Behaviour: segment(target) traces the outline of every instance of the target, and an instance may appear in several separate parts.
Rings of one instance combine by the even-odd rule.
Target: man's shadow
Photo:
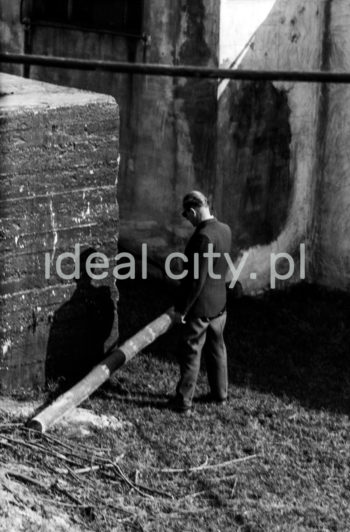
[[[110,286],[94,286],[85,268],[88,256],[96,251],[92,248],[88,248],[80,254],[80,277],[76,282],[76,289],[70,300],[57,309],[53,317],[48,341],[45,372],[46,376],[46,384],[49,389],[58,388],[60,392],[70,387],[81,379],[98,363],[104,358],[104,344],[111,333],[114,321],[114,305],[111,295]]]

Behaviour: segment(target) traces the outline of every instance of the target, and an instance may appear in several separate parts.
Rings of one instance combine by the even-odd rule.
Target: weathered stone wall
[[[350,130],[346,121],[349,105],[350,87],[321,84],[251,82],[223,82],[219,90],[219,135],[217,204],[222,217],[231,224],[239,247],[250,252],[241,278],[245,291],[258,291],[270,285],[270,253],[287,252],[295,258],[296,268],[292,281],[300,280],[299,259],[299,245],[306,243],[307,280],[322,283],[334,288],[350,289],[349,240],[350,204],[348,139]],[[347,0],[277,0],[271,12],[256,34],[238,67],[250,69],[313,70],[348,70],[350,58],[350,15]]]
[[[133,113],[138,119],[138,129],[131,140],[135,148],[128,150],[127,167],[124,171],[120,192],[124,199],[121,205],[121,244],[138,254],[142,241],[147,242],[149,257],[159,262],[171,251],[182,247],[190,229],[181,216],[181,200],[184,193],[190,188],[202,188],[210,194],[215,184],[216,130],[217,99],[215,82],[199,81],[163,77],[140,76],[135,78],[138,90],[133,100]],[[148,61],[153,63],[176,64],[197,64],[203,66],[214,66],[218,65],[219,3],[212,0],[202,0],[175,2],[168,1],[161,3],[153,0],[145,4],[144,30],[152,36],[152,44],[148,52]]]
[[[19,23],[20,17],[20,2],[14,1],[16,2],[3,1],[1,3],[0,16],[0,49],[2,52],[17,53],[23,53],[24,49],[24,35],[23,26]],[[19,65],[0,64],[0,70],[13,74],[22,75],[23,71],[23,67]]]
[[[212,195],[215,182],[216,132],[216,115],[217,111],[216,82],[121,74],[36,67],[31,67],[29,76],[45,81],[112,94],[119,103],[121,115],[121,151],[119,194],[121,217],[120,238],[123,245],[138,252],[143,241],[149,243],[149,255],[158,258],[183,245],[183,241],[190,229],[179,213],[182,196],[188,189],[198,187]],[[135,61],[142,62],[145,55],[147,62],[170,64],[196,64],[202,66],[214,66],[218,65],[219,19],[220,3],[215,0],[183,0],[179,2],[150,0],[144,3],[143,30],[151,38],[145,50],[142,42],[113,35],[57,28],[35,27],[31,36],[33,53],[96,59]],[[13,35],[14,39],[0,37],[4,50],[23,51],[23,28],[19,23],[19,0],[14,0],[1,15],[7,36]]]
[[[317,145],[314,175],[314,208],[311,231],[313,278],[327,286],[350,290],[350,126],[350,85],[323,85],[320,90],[316,139]],[[350,66],[350,7],[347,0],[327,0],[324,7],[325,22],[323,28],[322,69],[349,72]]]
[[[231,225],[239,248],[249,250],[249,257],[241,277],[245,289],[253,293],[269,286],[271,253],[288,252],[294,256],[296,263],[294,281],[299,279],[299,245],[305,241],[307,248],[307,279],[346,289],[349,285],[348,192],[347,117],[349,87],[294,83],[220,83],[218,110],[213,82],[145,76],[137,76],[33,67],[30,76],[72,86],[113,94],[121,105],[121,159],[120,198],[122,218],[120,243],[137,254],[143,241],[148,243],[149,257],[159,260],[170,251],[181,247],[190,230],[179,214],[179,203],[184,192],[191,188],[201,188],[212,197],[218,214]],[[217,65],[218,29],[220,2],[213,0],[183,0],[179,2],[149,0],[144,3],[144,31],[151,37],[150,44],[144,51],[142,41],[136,44],[117,36],[50,28],[36,28],[32,36],[32,52],[76,57],[142,61],[145,52],[147,61],[155,63]],[[238,64],[240,68],[302,70],[334,69],[347,70],[350,54],[348,1],[344,0],[277,0]],[[12,51],[23,51],[23,28],[19,23],[19,0],[5,4],[2,15],[1,49]],[[219,115],[218,142],[215,126],[215,114]],[[20,72],[22,67],[7,67]]]
[[[92,281],[82,273],[80,280],[64,280],[57,273],[57,258],[64,252],[76,250],[82,266],[90,250],[101,250],[111,259],[117,252],[118,218],[116,194],[119,124],[118,107],[112,97],[59,87],[6,74],[1,74],[0,123],[0,285],[1,334],[0,355],[0,391],[44,385],[45,380],[63,375],[73,380],[81,376],[103,354],[103,350],[117,335],[116,289],[110,266],[108,277],[102,281]],[[69,275],[73,272],[73,259],[62,262],[62,272]]]

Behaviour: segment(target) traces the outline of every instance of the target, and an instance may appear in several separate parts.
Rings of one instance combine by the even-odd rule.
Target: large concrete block
[[[109,260],[117,253],[118,217],[116,190],[119,155],[119,118],[117,105],[113,97],[47,84],[1,73],[0,126],[0,307],[1,311],[0,378],[0,391],[9,391],[43,385],[45,380],[63,375],[69,380],[81,377],[103,354],[104,349],[117,337],[117,291],[112,273],[113,259],[109,261],[108,276],[102,280],[93,280],[84,273],[84,261],[92,250],[103,252]],[[74,261],[80,261],[82,274],[79,279],[63,279],[57,267],[57,260],[63,252],[75,252],[74,257],[63,259],[61,271],[68,277],[74,272]]]

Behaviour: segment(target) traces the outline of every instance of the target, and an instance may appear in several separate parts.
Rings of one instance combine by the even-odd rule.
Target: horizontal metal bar
[[[102,71],[107,71],[121,73],[192,78],[201,78],[247,80],[282,81],[303,82],[350,83],[350,72],[300,71],[252,70],[212,68],[193,66],[178,66],[154,64],[135,63],[80,59],[48,56],[23,54],[0,53],[0,62],[7,63],[25,64],[83,70]]]

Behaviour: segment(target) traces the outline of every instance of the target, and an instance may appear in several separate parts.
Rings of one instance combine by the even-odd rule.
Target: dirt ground
[[[339,293],[330,293],[318,288],[300,286],[288,292],[267,294],[259,298],[230,299],[226,335],[229,357],[229,403],[221,407],[206,403],[203,398],[208,389],[204,365],[198,383],[194,412],[187,418],[168,409],[167,400],[174,391],[179,373],[175,355],[178,332],[174,329],[119,371],[113,382],[101,388],[62,424],[56,424],[44,436],[28,431],[24,423],[47,397],[1,399],[0,404],[0,531],[45,530],[180,532],[334,531],[347,532],[350,528],[349,492],[350,432],[349,297]],[[168,307],[174,294],[166,287],[155,301],[153,283],[141,286],[125,283],[120,289],[120,327],[127,338]]]

